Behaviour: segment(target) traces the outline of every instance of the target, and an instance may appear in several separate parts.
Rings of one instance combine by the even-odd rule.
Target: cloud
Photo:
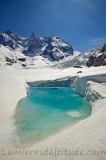
[[[104,37],[100,37],[102,38],[93,38],[89,40],[89,44],[94,46],[97,45],[104,45],[102,44],[106,43],[106,38]]]

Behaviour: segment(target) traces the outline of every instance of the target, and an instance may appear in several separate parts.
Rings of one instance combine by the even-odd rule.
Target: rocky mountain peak
[[[51,61],[58,61],[63,58],[70,55],[73,55],[73,49],[70,44],[69,44],[58,37],[54,36],[50,37],[37,37],[33,31],[31,35],[29,38],[25,38],[21,37],[16,34],[13,33],[9,30],[7,30],[7,31],[2,34],[1,33],[0,40],[0,44],[7,46],[14,50],[17,50],[18,47],[18,50],[27,56],[33,56],[39,55],[43,56],[45,58],[49,59]]]
[[[33,31],[29,39],[27,40],[29,41],[27,46],[26,50],[25,50],[22,52],[29,56],[36,56],[37,53],[39,53],[42,46],[42,41],[39,37],[35,36],[35,34]]]
[[[33,39],[31,40],[38,38],[36,37],[34,32],[33,31],[30,37],[30,39]]]
[[[105,43],[102,48],[99,49],[94,52],[89,58],[86,64],[88,67],[95,66],[95,67],[100,66],[105,66],[106,64],[106,43]]]
[[[105,52],[106,50],[106,43],[105,43],[102,48],[101,51],[101,52]]]
[[[5,34],[10,35],[12,34],[11,30],[7,30],[5,33]]]

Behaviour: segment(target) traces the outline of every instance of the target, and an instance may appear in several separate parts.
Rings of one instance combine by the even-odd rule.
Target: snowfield
[[[45,68],[47,67],[36,69],[15,69],[9,66],[7,70],[7,66],[3,67],[1,65],[0,70],[0,159],[3,160],[71,160],[69,159],[76,160],[106,160],[106,67],[76,68],[61,69]],[[91,103],[92,107],[92,113],[90,117],[81,121],[75,125],[67,128],[36,144],[32,144],[31,146],[22,146],[19,141],[19,137],[15,133],[16,127],[14,124],[14,115],[17,104],[20,99],[26,96],[27,82],[34,82],[42,80],[46,82],[48,80],[52,81],[57,79],[61,79],[61,81],[68,77],[71,82],[69,85],[83,96]],[[8,155],[8,151],[17,151],[22,150],[27,150],[27,153],[22,155],[11,155],[13,156]],[[60,150],[57,155],[52,153],[57,150]],[[73,154],[69,155],[69,150]],[[74,115],[78,116],[75,112]],[[39,154],[36,153],[43,153]],[[63,150],[63,152],[60,151]]]
[[[55,36],[51,37],[36,37],[33,32],[30,37],[24,38],[19,36],[15,34],[10,31],[5,32],[0,34],[0,160],[72,160],[106,160],[106,45],[88,51],[82,54],[79,52],[74,50],[70,44]],[[88,118],[81,121],[76,124],[65,129],[51,136],[36,144],[33,143],[32,145],[24,146],[20,143],[18,135],[16,133],[16,129],[14,117],[15,111],[19,100],[26,96],[26,92],[28,84],[33,85],[55,86],[66,86],[71,88],[77,91],[80,95],[85,97],[88,100],[92,107],[92,114]],[[67,114],[77,117],[80,116],[78,112],[68,112]]]

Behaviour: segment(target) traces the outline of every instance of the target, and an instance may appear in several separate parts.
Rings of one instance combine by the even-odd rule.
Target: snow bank
[[[41,87],[69,87],[70,85],[70,77],[64,77],[66,78],[62,78],[54,80],[47,80],[43,81],[45,80],[40,81],[28,82],[26,83],[30,86]]]
[[[74,81],[76,82],[75,86],[75,90],[78,91],[83,97],[85,94],[85,92],[87,81],[93,81],[99,83],[106,83],[106,74],[99,74],[95,75],[91,75],[87,76],[77,77],[78,78]]]
[[[93,102],[101,98],[105,97],[106,92],[105,94],[104,91],[104,87],[106,87],[105,84],[103,86],[103,82],[104,83],[106,83],[106,74],[99,74],[97,75],[82,76],[78,75],[69,77],[71,76],[69,76],[57,79],[51,80],[42,80],[38,81],[28,82],[26,83],[30,86],[41,87],[69,87],[75,90],[81,95],[85,97],[86,97],[86,98],[89,102]],[[100,94],[100,89],[97,88],[102,88]]]

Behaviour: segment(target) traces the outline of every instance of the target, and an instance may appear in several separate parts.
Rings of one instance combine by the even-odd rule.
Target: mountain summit
[[[71,45],[58,37],[54,36],[50,37],[37,37],[33,31],[31,35],[32,36],[25,38],[13,33],[9,30],[0,34],[0,65],[9,65],[21,67],[28,67],[26,68],[35,67],[33,68],[45,66],[56,68],[79,67],[78,68],[85,66],[88,67],[94,66],[97,67],[97,66],[106,65],[106,44],[105,44],[101,47],[96,48],[82,53],[74,51]]]
[[[37,55],[40,55],[44,57],[45,58],[49,59],[51,61],[57,61],[64,58],[64,57],[68,56],[73,55],[73,51],[74,51],[71,45],[64,41],[54,36],[52,37],[37,37],[34,32],[33,32],[29,38],[24,38],[17,35],[13,33],[9,30],[5,32],[0,34],[0,44],[4,46],[6,46],[16,51],[18,47],[18,52],[20,49],[20,52],[27,56],[33,57]]]

